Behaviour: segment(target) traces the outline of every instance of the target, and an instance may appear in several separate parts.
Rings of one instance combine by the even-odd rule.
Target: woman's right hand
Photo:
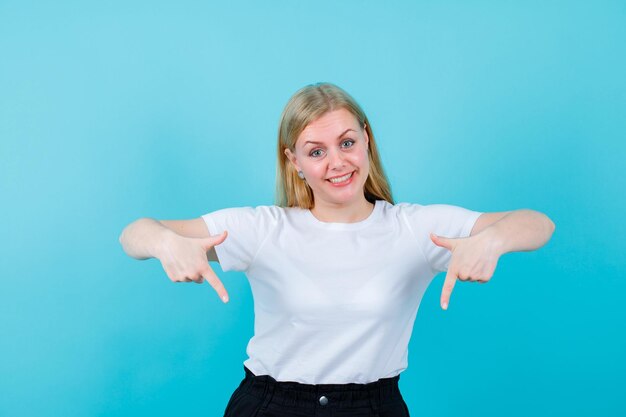
[[[164,240],[158,258],[161,262],[163,268],[171,281],[176,282],[189,282],[202,283],[205,279],[214,288],[224,303],[228,302],[229,298],[224,286],[210,266],[207,257],[207,253],[211,248],[222,243],[227,238],[227,233],[225,230],[222,234],[203,238],[193,238],[181,236],[174,233],[169,234],[168,238]]]

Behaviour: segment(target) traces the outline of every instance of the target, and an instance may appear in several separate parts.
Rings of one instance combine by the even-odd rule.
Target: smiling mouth
[[[352,176],[354,173],[354,171],[343,176],[330,179],[328,179],[328,181],[334,184],[337,184],[348,181]]]

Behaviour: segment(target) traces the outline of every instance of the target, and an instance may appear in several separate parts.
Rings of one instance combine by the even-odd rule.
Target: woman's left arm
[[[502,254],[510,252],[521,251],[531,251],[540,248],[548,242],[555,229],[555,225],[548,216],[537,211],[526,209],[522,209],[508,212],[484,213],[478,218],[471,232],[470,237],[480,233],[485,232],[494,243],[499,247]]]
[[[463,238],[448,238],[435,235],[431,233],[431,240],[437,245],[450,250],[452,254],[443,288],[441,299],[441,305],[443,309],[447,309],[451,293],[457,278],[466,281],[472,281],[484,283],[490,280],[493,275],[499,257],[505,253],[517,251],[530,251],[540,248],[548,242],[555,229],[555,224],[544,214],[530,209],[521,209],[508,212],[483,213],[477,220],[469,237]]]

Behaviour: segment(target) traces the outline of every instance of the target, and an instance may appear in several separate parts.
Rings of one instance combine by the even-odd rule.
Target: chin
[[[364,192],[362,191],[359,193],[353,193],[342,195],[331,195],[325,194],[325,200],[331,203],[342,205],[344,205],[359,201],[362,195],[364,198]]]

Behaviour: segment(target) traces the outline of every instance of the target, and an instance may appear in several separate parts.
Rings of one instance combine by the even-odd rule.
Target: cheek
[[[368,169],[369,167],[369,158],[367,152],[363,152],[358,155],[356,160],[355,163],[364,169]]]
[[[309,174],[309,176],[316,177],[324,173],[324,169],[321,164],[307,164],[307,165],[302,167],[302,168],[304,172]]]

